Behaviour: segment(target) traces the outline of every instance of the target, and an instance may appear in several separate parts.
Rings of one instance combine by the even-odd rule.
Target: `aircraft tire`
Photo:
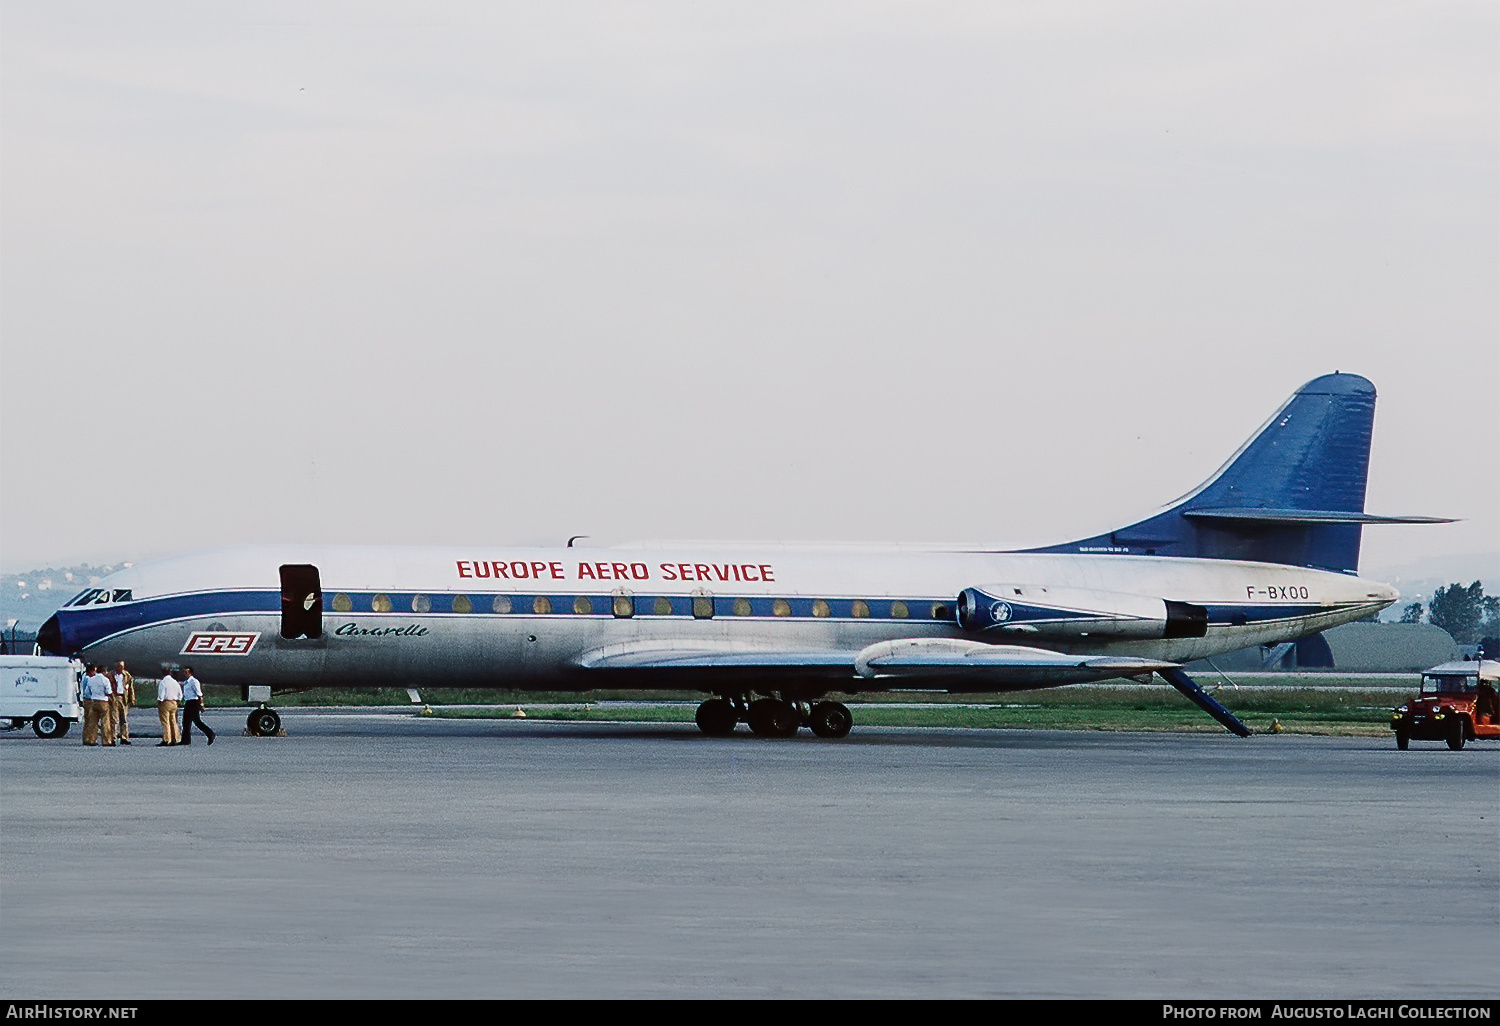
[[[738,722],[738,714],[730,702],[723,699],[709,699],[700,704],[695,715],[696,723],[702,732],[710,736],[728,736],[733,733]]]
[[[812,708],[810,726],[815,735],[822,738],[841,738],[847,736],[852,728],[852,715],[845,705],[835,702],[822,702]]]
[[[748,712],[747,719],[753,732],[759,736],[768,737],[789,737],[794,735],[801,724],[800,714],[791,703],[774,699],[760,699],[751,703]]]
[[[1408,750],[1409,746],[1410,738],[1408,733],[1404,731],[1398,730],[1395,735],[1396,745],[1398,749],[1403,751]]]
[[[1462,750],[1466,741],[1464,725],[1462,718],[1454,715],[1449,721],[1446,740],[1448,747],[1452,750]]]
[[[267,708],[257,708],[250,713],[247,719],[247,729],[253,736],[274,737],[280,729],[281,723],[279,716],[274,710]]]
[[[34,732],[39,738],[50,739],[64,736],[68,732],[69,721],[56,713],[43,711],[36,714],[32,720],[32,727]]]

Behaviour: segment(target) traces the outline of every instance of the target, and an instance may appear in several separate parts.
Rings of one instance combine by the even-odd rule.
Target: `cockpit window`
[[[128,589],[117,589],[113,590],[93,588],[85,591],[67,604],[71,606],[99,605],[120,602],[132,601],[132,591]]]

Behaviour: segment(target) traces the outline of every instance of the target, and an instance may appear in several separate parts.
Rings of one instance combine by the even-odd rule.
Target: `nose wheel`
[[[252,736],[272,737],[277,735],[281,727],[281,719],[275,710],[263,706],[251,711],[247,719],[247,729]]]

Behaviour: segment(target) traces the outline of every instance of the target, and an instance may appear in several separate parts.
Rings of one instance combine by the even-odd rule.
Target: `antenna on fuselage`
[[[588,538],[588,535],[574,535],[569,538],[565,547],[570,548],[574,547],[575,541]]]

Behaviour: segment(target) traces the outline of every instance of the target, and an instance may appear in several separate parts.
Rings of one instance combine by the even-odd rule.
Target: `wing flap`
[[[576,662],[581,669],[592,670],[741,669],[764,669],[845,670],[853,676],[855,652],[844,650],[771,649],[724,642],[682,640],[628,643],[610,646],[585,653]]]
[[[954,639],[906,639],[877,643],[861,651],[855,658],[855,671],[864,678],[967,675],[1017,683],[1045,680],[1050,673],[1059,677],[1058,684],[1118,676],[1134,676],[1174,668],[1179,664],[1161,660],[1065,653],[1028,646],[997,645]]]
[[[1064,653],[1029,646],[988,644],[966,640],[918,638],[881,642],[859,651],[830,649],[777,649],[718,641],[661,640],[620,644],[597,649],[578,657],[576,665],[585,671],[704,671],[802,674],[870,680],[885,678],[924,678],[963,690],[1075,683],[1121,676],[1139,676],[1177,667],[1177,663],[1139,658]]]

